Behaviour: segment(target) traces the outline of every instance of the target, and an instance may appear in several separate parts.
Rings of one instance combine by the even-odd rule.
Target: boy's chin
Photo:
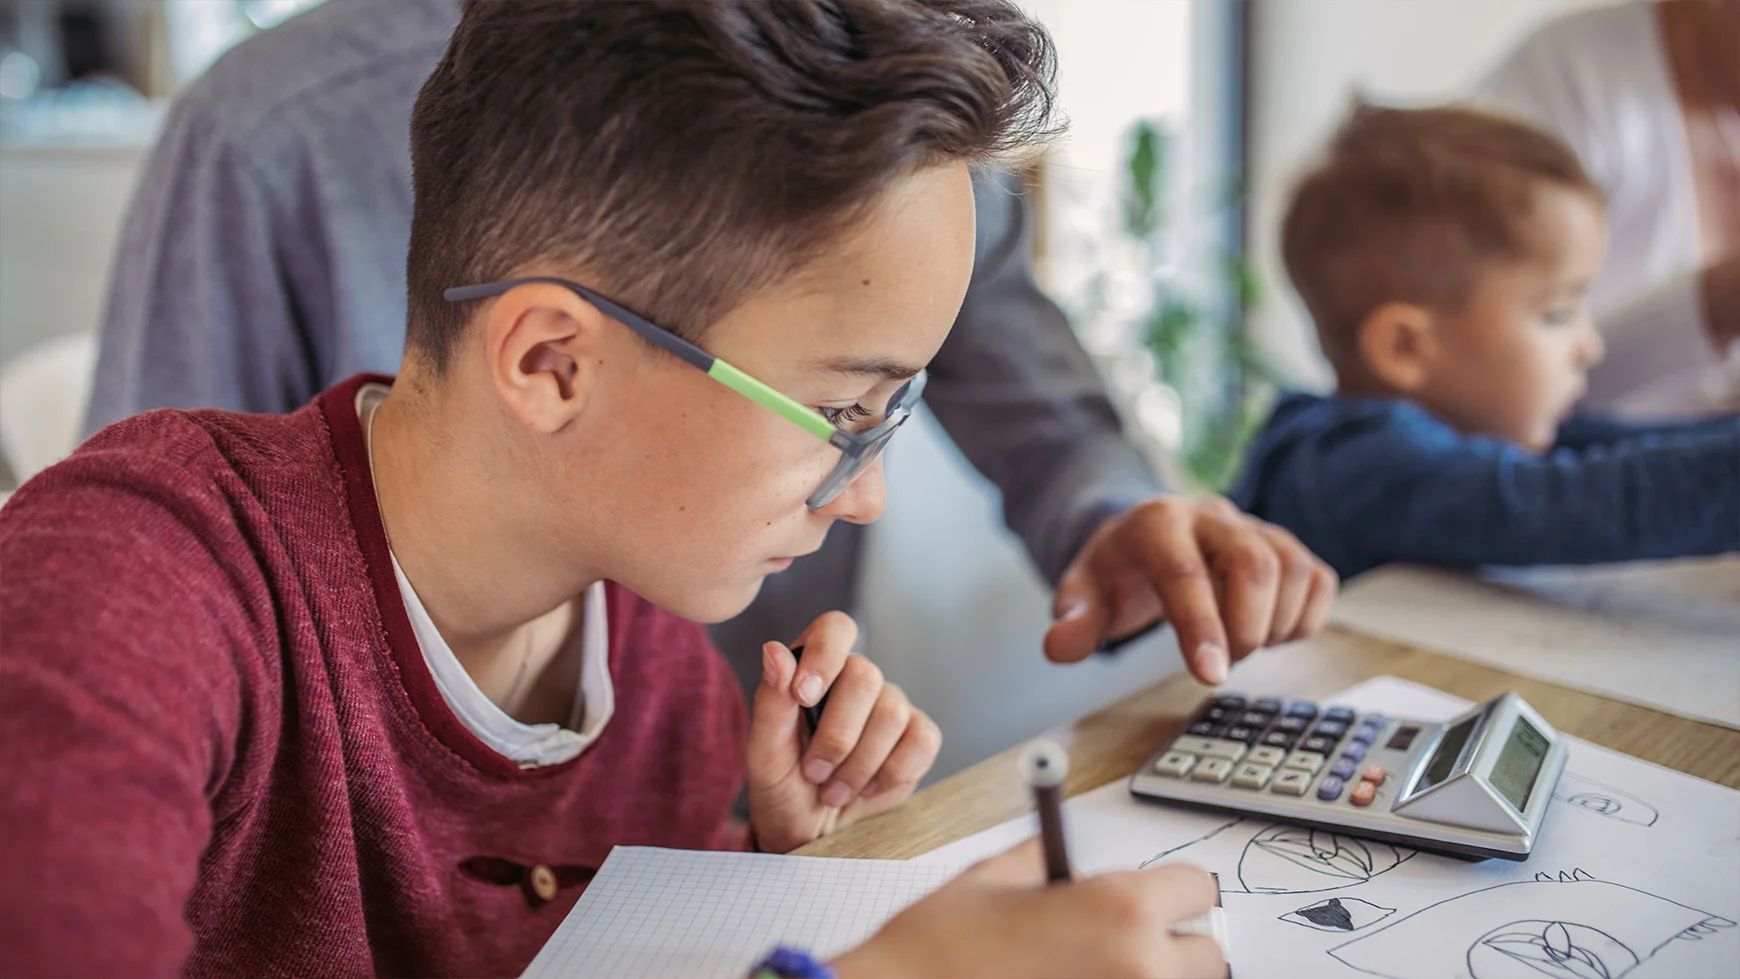
[[[683,618],[706,625],[721,623],[736,617],[744,611],[756,598],[762,586],[763,578],[758,576],[743,585],[718,587],[705,594],[685,596],[682,600],[669,603],[660,603],[666,610]]]

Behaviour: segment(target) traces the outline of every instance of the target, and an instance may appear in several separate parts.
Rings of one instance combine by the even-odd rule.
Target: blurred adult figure
[[[1740,185],[1740,0],[1637,0],[1568,14],[1542,25],[1509,53],[1477,88],[1476,102],[1528,119],[1569,142],[1607,198],[1612,242],[1605,265],[1590,289],[1590,302],[1609,347],[1606,360],[1590,377],[1589,402],[1633,413],[1666,413],[1740,407]]]

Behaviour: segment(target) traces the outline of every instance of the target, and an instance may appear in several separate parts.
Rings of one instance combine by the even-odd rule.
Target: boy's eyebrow
[[[824,371],[847,374],[879,377],[890,380],[904,380],[914,376],[923,368],[893,361],[868,358],[855,358],[847,357],[832,360],[820,361],[817,366]]]

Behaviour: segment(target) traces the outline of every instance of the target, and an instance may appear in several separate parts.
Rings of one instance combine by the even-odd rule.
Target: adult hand
[[[852,821],[890,809],[904,801],[934,762],[941,743],[940,730],[926,714],[913,706],[898,686],[885,682],[879,668],[863,657],[850,654],[859,630],[850,617],[836,610],[816,619],[797,642],[805,647],[801,669],[789,647],[774,641],[763,647],[763,680],[756,691],[748,747],[748,794],[751,826],[761,850],[784,853]],[[812,738],[800,708],[817,704],[825,694],[830,699]]]
[[[1036,838],[977,865],[892,919],[872,939],[836,959],[833,966],[840,979],[866,979],[883,976],[1018,979],[1025,977],[1207,977],[1227,974],[1222,951],[1212,938],[1202,935],[1174,936],[1171,926],[1204,915],[1214,903],[1215,886],[1207,873],[1183,863],[1102,875],[1063,885],[1046,886],[1042,850]]]
[[[1054,622],[1043,640],[1046,657],[1060,663],[1085,659],[1108,640],[1130,636],[1163,619],[1172,623],[1189,669],[1199,681],[1212,685],[1224,682],[1230,664],[1261,647],[1306,637],[1319,631],[1326,621],[1339,584],[1335,573],[1287,531],[1245,514],[1223,498],[1159,497],[1101,524],[1059,582],[1053,605]]]

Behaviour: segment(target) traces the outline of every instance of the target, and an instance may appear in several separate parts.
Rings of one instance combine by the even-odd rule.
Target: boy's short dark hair
[[[1600,203],[1602,197],[1571,149],[1557,138],[1520,120],[1463,106],[1404,110],[1357,104],[1329,145],[1326,158],[1297,184],[1282,225],[1282,252],[1288,274],[1315,322],[1323,352],[1338,370],[1358,369],[1357,333],[1362,320],[1383,303],[1403,300],[1450,311],[1463,307],[1478,276],[1489,264],[1522,258],[1534,245],[1529,229],[1534,193],[1544,183],[1584,192]]]
[[[917,168],[956,159],[974,163],[1048,132],[1054,67],[1049,36],[1007,0],[469,0],[443,58],[419,94],[410,124],[415,207],[407,268],[410,346],[442,370],[472,310],[442,300],[447,287],[503,279],[538,263],[587,268],[594,288],[692,338],[748,295],[797,270],[893,181]]]

